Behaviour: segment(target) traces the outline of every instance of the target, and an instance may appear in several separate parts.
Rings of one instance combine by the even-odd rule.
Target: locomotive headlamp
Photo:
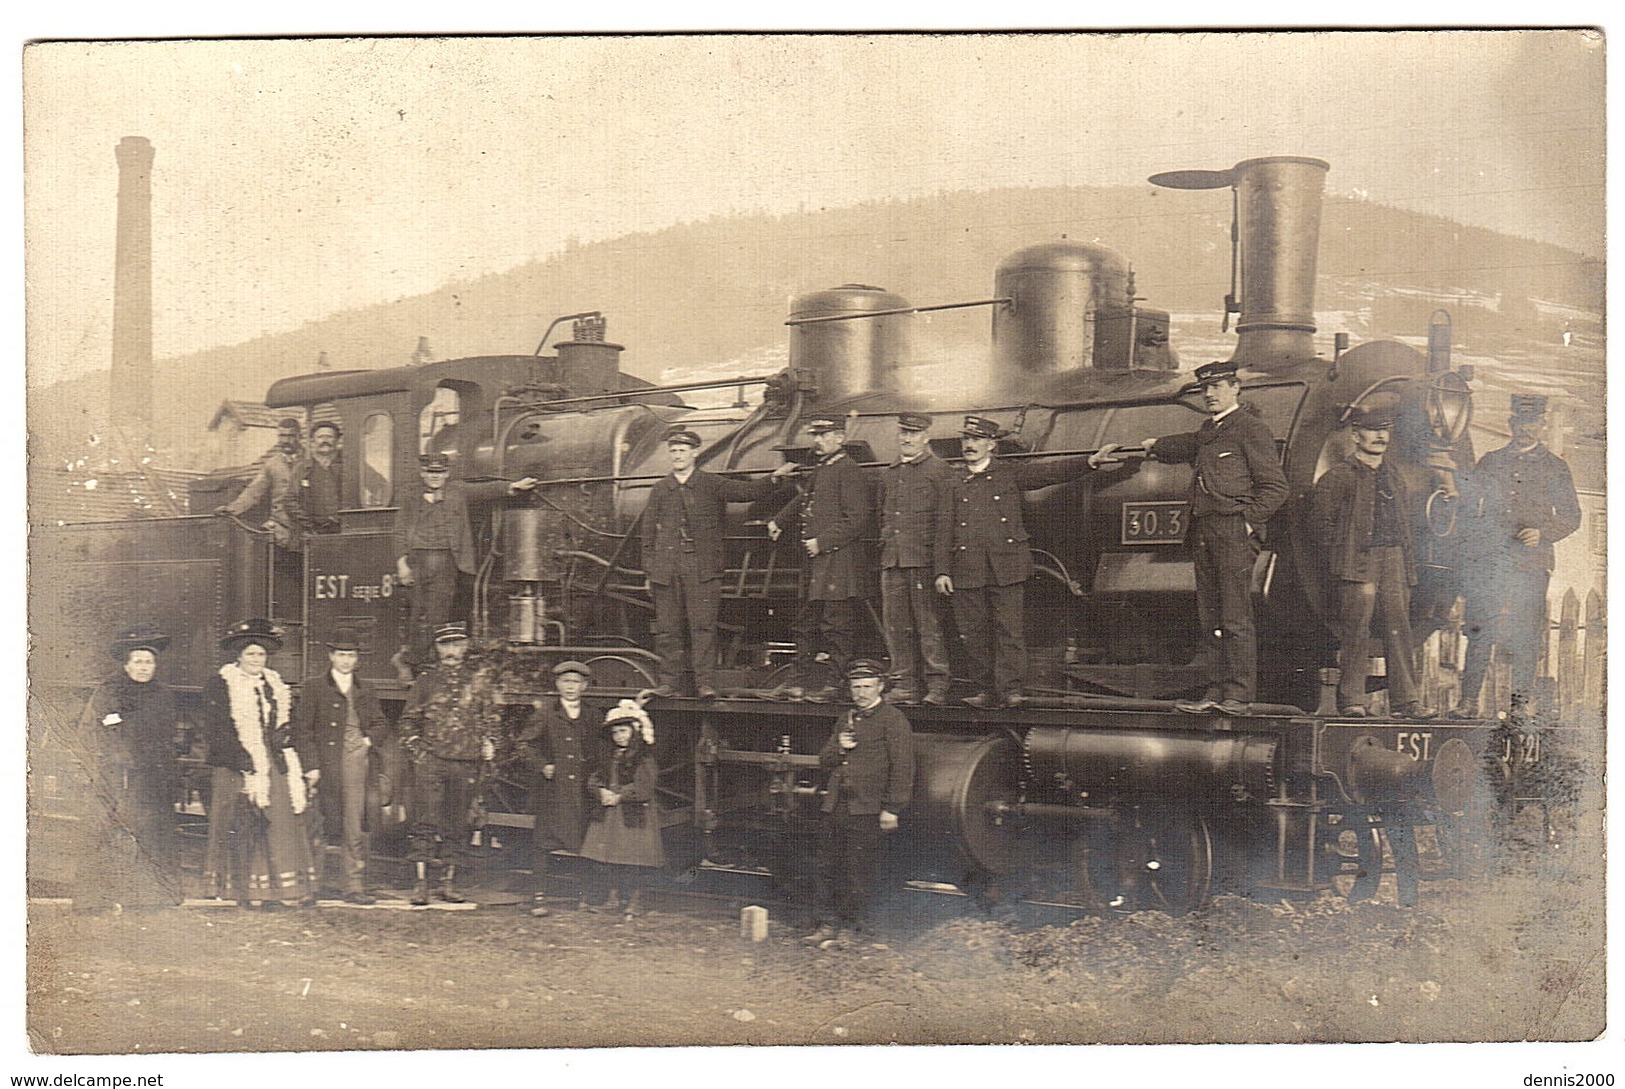
[[[1427,411],[1430,425],[1439,442],[1453,446],[1464,434],[1472,419],[1472,397],[1465,378],[1458,373],[1447,371],[1432,376],[1427,397]]]

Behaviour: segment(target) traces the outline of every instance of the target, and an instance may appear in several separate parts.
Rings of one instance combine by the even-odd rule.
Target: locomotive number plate
[[[1156,502],[1130,502],[1122,504],[1121,545],[1178,544],[1184,540],[1189,524],[1189,503],[1184,501],[1160,501]]]

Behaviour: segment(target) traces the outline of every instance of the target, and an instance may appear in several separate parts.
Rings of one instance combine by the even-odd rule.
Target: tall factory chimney
[[[111,418],[138,451],[152,441],[152,253],[151,178],[154,150],[146,137],[124,136],[115,149],[119,170],[116,253],[110,387]]]

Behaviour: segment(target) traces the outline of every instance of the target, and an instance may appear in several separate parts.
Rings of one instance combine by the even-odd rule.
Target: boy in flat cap
[[[902,712],[883,702],[884,672],[873,660],[852,661],[845,674],[854,707],[841,715],[819,756],[820,766],[830,772],[817,844],[819,883],[816,929],[802,940],[828,950],[851,940],[864,919],[873,891],[884,834],[897,829],[900,813],[911,799],[914,771],[912,730]]]
[[[1415,647],[1409,618],[1411,586],[1416,584],[1414,537],[1418,514],[1415,491],[1401,470],[1387,459],[1395,408],[1386,404],[1349,407],[1342,417],[1354,441],[1349,457],[1320,476],[1310,495],[1307,528],[1311,540],[1328,564],[1338,610],[1339,715],[1359,718],[1368,714],[1369,634],[1373,616],[1381,616],[1390,712],[1410,718],[1428,719],[1435,713],[1420,702],[1413,658]]]
[[[1021,506],[1024,492],[1072,481],[1097,466],[1090,456],[1070,456],[1037,461],[1007,461],[998,457],[998,442],[1009,434],[990,417],[967,415],[960,434],[965,465],[953,474],[946,546],[935,555],[937,591],[952,596],[955,620],[978,691],[963,702],[979,709],[1020,706],[1027,677],[1024,611],[1025,584],[1034,570]]]
[[[893,686],[889,698],[896,703],[920,702],[923,682],[924,703],[945,705],[951,681],[949,658],[942,631],[934,585],[935,572],[947,569],[947,552],[952,531],[953,474],[946,464],[932,453],[928,441],[931,416],[906,411],[897,416],[898,458],[881,475],[881,588],[884,626]]]
[[[1486,453],[1462,482],[1462,516],[1457,530],[1475,549],[1475,562],[1463,564],[1468,644],[1460,697],[1452,717],[1479,718],[1480,693],[1493,646],[1510,659],[1513,704],[1532,707],[1538,661],[1547,625],[1546,594],[1555,560],[1553,545],[1577,530],[1582,517],[1568,464],[1545,446],[1548,400],[1542,395],[1513,395],[1509,423],[1511,439],[1505,447]]]
[[[294,711],[292,723],[293,738],[303,766],[313,771],[320,811],[312,822],[316,851],[323,851],[326,843],[336,838],[341,848],[344,898],[352,903],[369,904],[377,900],[366,888],[365,872],[369,853],[363,822],[369,754],[375,738],[383,738],[389,726],[374,689],[357,674],[360,646],[355,632],[342,629],[326,642],[329,667],[305,681]],[[325,871],[320,853],[316,855],[319,879]]]
[[[800,493],[769,522],[768,531],[773,540],[799,515],[799,540],[806,557],[804,600],[794,625],[797,648],[794,680],[774,691],[777,697],[825,702],[838,698],[842,692],[830,679],[809,694],[806,689],[824,679],[819,662],[826,662],[836,678],[842,676],[853,651],[859,603],[866,595],[869,567],[862,542],[871,525],[871,492],[860,467],[844,451],[846,422],[840,416],[820,415],[809,418],[804,425],[818,459],[804,479]],[[782,467],[775,472],[791,473],[794,469]]]
[[[716,627],[724,568],[725,516],[729,502],[752,502],[766,497],[795,466],[783,466],[771,479],[749,480],[715,475],[695,467],[701,440],[697,432],[680,425],[669,430],[665,439],[672,471],[653,485],[641,520],[642,560],[654,606],[654,648],[660,659],[657,696],[677,695],[685,673],[693,673],[695,694],[704,699],[716,696]]]
[[[552,850],[580,851],[590,811],[586,783],[593,762],[590,750],[599,725],[597,710],[583,699],[593,676],[589,667],[580,661],[568,660],[553,666],[555,696],[536,699],[533,718],[513,736],[524,765],[532,775],[530,801],[535,820],[531,844],[531,901],[525,905],[533,916],[544,917],[550,913],[543,903],[546,872]]]
[[[1179,710],[1195,713],[1243,714],[1256,695],[1257,634],[1250,595],[1251,571],[1260,547],[1256,531],[1283,505],[1289,490],[1270,429],[1252,408],[1240,401],[1241,384],[1235,362],[1215,362],[1197,368],[1195,377],[1210,416],[1197,431],[1143,440],[1147,455],[1163,462],[1193,464],[1190,541],[1195,568],[1199,625],[1209,653],[1209,683],[1202,699],[1175,701]]]
[[[474,540],[469,521],[469,504],[502,498],[536,488],[536,477],[476,484],[450,480],[451,460],[446,453],[431,452],[419,456],[421,488],[408,491],[401,499],[394,525],[394,545],[397,558],[397,577],[402,585],[413,587],[408,644],[400,659],[415,666],[431,661],[431,636],[434,631],[451,620],[460,572],[472,576],[476,570]]]

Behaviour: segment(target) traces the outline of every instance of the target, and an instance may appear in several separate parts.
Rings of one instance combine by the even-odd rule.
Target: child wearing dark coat
[[[641,890],[647,872],[664,866],[658,809],[655,805],[657,776],[652,722],[640,703],[625,698],[605,716],[608,743],[592,753],[594,767],[587,781],[589,802],[595,801],[580,854],[600,864],[608,892],[606,901],[595,910],[637,915],[641,908]]]

